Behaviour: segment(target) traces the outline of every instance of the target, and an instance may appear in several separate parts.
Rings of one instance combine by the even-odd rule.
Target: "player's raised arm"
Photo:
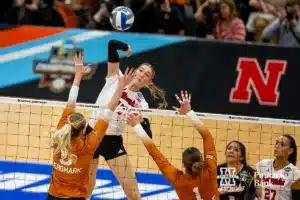
[[[126,68],[124,75],[119,76],[118,79],[118,85],[116,90],[112,97],[106,106],[106,108],[104,112],[107,111],[108,111],[112,114],[115,110],[118,105],[124,88],[133,80],[134,76],[134,69]],[[97,113],[97,119],[103,119],[103,114],[101,114],[101,107]],[[110,119],[111,118],[107,119],[110,120]]]
[[[122,50],[127,56],[130,56],[131,54],[131,49],[128,44],[125,43],[118,40],[110,40],[108,44],[108,67],[107,78],[108,78],[115,75],[119,72],[119,68],[120,62],[119,57],[118,50]]]
[[[201,135],[203,139],[204,153],[204,158],[206,163],[208,167],[214,170],[216,170],[217,165],[217,156],[216,149],[215,147],[213,138],[209,130],[203,123],[193,110],[191,108],[191,95],[190,93],[189,95],[187,91],[181,91],[181,98],[177,95],[175,95],[177,99],[180,104],[180,108],[173,107],[181,114],[184,114],[191,119],[195,127]]]
[[[128,124],[133,127],[136,135],[143,143],[147,150],[149,154],[152,158],[159,168],[160,170],[170,183],[170,184],[174,185],[178,174],[180,173],[180,170],[179,170],[172,165],[162,153],[161,153],[153,142],[151,138],[152,132],[150,128],[150,124],[148,123],[142,122],[141,124],[141,120],[138,116],[131,114],[127,116],[127,124]]]
[[[118,79],[119,79],[117,88],[115,92],[104,110],[103,111],[100,107],[97,113],[97,114],[96,118],[97,122],[95,126],[92,130],[93,134],[89,134],[88,137],[88,143],[89,153],[94,154],[96,149],[102,141],[108,126],[108,124],[112,117],[113,113],[118,105],[118,103],[121,97],[124,88],[131,82],[134,77],[134,69],[131,69],[127,68],[123,76],[119,76]]]
[[[67,106],[69,107],[73,107],[75,108],[79,90],[81,80],[85,72],[89,67],[88,66],[84,66],[83,61],[84,63],[84,58],[82,54],[83,53],[75,53],[73,57],[73,59],[75,70],[75,75],[71,89],[69,93],[68,103]]]
[[[88,67],[83,65],[83,61],[84,59],[82,54],[80,52],[79,54],[75,54],[73,58],[75,70],[75,77],[74,77],[72,86],[70,90],[68,100],[67,105],[63,112],[62,116],[57,126],[57,129],[61,129],[65,124],[69,115],[75,112],[76,103],[78,95],[80,83],[85,71],[89,68]]]

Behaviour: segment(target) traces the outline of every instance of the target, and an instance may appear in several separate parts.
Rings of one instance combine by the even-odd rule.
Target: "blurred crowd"
[[[150,33],[156,33],[172,35],[180,35],[195,36],[212,40],[251,41],[262,43],[274,43],[287,46],[300,46],[300,0],[10,0],[5,3],[6,0],[3,0],[1,23],[12,24],[27,24],[49,26],[62,26],[66,27],[105,30],[112,30],[109,20],[110,12],[117,6],[124,5],[130,7],[135,15],[135,21],[133,27],[129,30],[133,32]]]

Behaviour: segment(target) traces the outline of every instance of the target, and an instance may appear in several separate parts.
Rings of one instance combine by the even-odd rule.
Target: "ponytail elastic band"
[[[193,110],[189,111],[186,115],[188,117],[192,120],[193,124],[198,125],[203,125],[203,123]]]

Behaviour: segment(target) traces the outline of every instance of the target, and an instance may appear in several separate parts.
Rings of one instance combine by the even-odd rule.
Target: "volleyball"
[[[130,29],[134,22],[134,15],[131,9],[125,6],[119,6],[112,11],[110,18],[110,22],[114,29],[121,31],[124,31]]]

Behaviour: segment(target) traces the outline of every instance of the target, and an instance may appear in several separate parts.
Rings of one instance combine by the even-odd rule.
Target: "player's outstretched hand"
[[[76,52],[73,57],[73,61],[75,66],[76,74],[80,74],[82,75],[90,68],[88,64],[88,66],[84,66],[84,57],[80,51],[78,54]]]
[[[126,68],[125,73],[122,75],[118,77],[119,82],[119,86],[124,88],[125,87],[133,80],[135,73],[135,72],[134,68]]]
[[[191,94],[190,94],[186,91],[181,91],[181,97],[179,97],[176,93],[175,96],[180,105],[180,107],[178,108],[173,106],[173,110],[174,108],[178,113],[186,115],[184,114],[187,114],[191,109],[191,103],[190,105],[191,99]]]

